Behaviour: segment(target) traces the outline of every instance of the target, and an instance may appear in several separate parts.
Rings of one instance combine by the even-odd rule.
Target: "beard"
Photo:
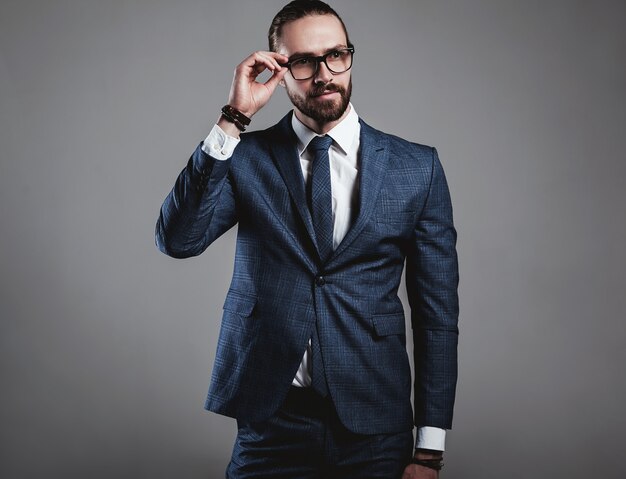
[[[294,106],[302,113],[318,123],[323,124],[338,120],[345,113],[350,101],[352,89],[352,80],[351,78],[347,88],[331,83],[316,85],[302,97],[287,88],[287,95]],[[339,100],[332,99],[320,101],[316,97],[332,91],[339,93]]]

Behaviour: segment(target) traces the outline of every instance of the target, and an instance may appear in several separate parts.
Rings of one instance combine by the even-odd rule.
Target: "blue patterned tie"
[[[319,251],[322,261],[326,261],[332,252],[333,240],[333,225],[332,200],[330,176],[329,153],[329,149],[333,141],[331,137],[327,136],[316,136],[309,144],[308,148],[314,153],[309,189],[309,206],[311,210],[312,219]]]
[[[330,256],[333,250],[333,222],[331,184],[330,179],[329,149],[333,141],[329,136],[318,137],[313,138],[308,147],[314,154],[313,163],[308,187],[309,202],[316,238],[321,259],[324,263]],[[313,330],[311,341],[311,377],[313,390],[325,398],[328,394],[328,389],[317,329],[317,323]]]

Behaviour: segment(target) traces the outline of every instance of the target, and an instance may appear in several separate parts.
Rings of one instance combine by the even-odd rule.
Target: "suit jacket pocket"
[[[243,294],[230,290],[227,295],[223,307],[224,311],[229,316],[238,318],[240,326],[244,329],[248,328],[253,321],[251,320],[257,301],[256,297]]]
[[[399,197],[397,193],[392,194],[382,190],[376,201],[376,208],[374,214],[377,222],[385,224],[414,224],[416,221],[416,210],[414,205],[410,203],[408,198]]]
[[[373,326],[376,336],[380,337],[392,335],[403,335],[406,333],[405,324],[405,319],[403,311],[397,313],[374,315],[372,318]]]

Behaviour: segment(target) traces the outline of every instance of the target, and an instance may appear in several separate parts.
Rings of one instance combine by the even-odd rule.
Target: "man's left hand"
[[[411,464],[406,467],[402,476],[402,479],[438,479],[439,475],[438,471],[422,466],[415,464]]]

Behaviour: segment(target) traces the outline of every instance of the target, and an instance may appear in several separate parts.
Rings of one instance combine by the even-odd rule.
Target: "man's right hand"
[[[261,109],[269,100],[288,69],[287,67],[281,67],[278,63],[286,63],[289,59],[284,55],[267,51],[256,51],[237,66],[231,87],[228,104],[235,108],[245,115],[251,117]],[[257,78],[264,70],[269,70],[273,73],[265,83],[257,82]]]

